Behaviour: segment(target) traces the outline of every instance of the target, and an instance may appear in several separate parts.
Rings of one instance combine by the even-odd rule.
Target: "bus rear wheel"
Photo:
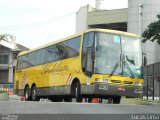
[[[30,87],[26,86],[24,92],[24,96],[26,101],[30,101],[31,99],[29,95],[29,88]]]
[[[39,101],[40,99],[37,95],[37,93],[36,86],[33,86],[31,90],[31,95],[32,101]]]

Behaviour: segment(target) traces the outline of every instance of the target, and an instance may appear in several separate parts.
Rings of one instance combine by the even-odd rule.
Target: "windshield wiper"
[[[128,69],[131,74],[131,77],[134,78],[135,78],[135,76],[127,60],[123,60],[122,63],[123,61],[122,65],[123,63],[125,67],[125,62]]]
[[[121,66],[122,62],[122,58],[121,60],[122,55],[121,53],[120,58],[116,64],[114,66],[110,74],[109,73],[109,77],[110,77],[114,74],[117,69],[120,63],[120,69],[122,65]],[[122,69],[123,69],[123,68],[122,67]]]
[[[114,66],[110,74],[109,73],[109,77],[110,77],[114,74],[118,67],[120,62],[121,62],[121,60],[117,62]]]
[[[135,76],[128,62],[128,61],[125,60],[124,57],[122,57],[122,60],[120,60],[114,66],[110,74],[109,75],[110,78],[115,72],[117,69],[120,63],[122,62],[122,66],[125,65],[126,62],[126,67],[127,67],[130,73],[132,78],[135,78]],[[123,72],[122,72],[122,75],[123,75]],[[122,69],[123,69],[123,66]],[[123,70],[122,70],[123,71]]]

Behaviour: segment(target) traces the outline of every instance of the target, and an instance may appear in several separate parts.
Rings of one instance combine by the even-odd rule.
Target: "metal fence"
[[[14,84],[12,83],[0,83],[0,91],[8,92],[9,95],[13,95],[14,93]]]
[[[160,100],[160,62],[158,63],[152,64],[145,67],[144,70],[144,80],[145,78],[144,85],[144,90],[143,97],[146,97],[147,101],[149,99],[156,100]]]

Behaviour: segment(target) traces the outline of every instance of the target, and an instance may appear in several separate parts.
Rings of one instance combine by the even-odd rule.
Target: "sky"
[[[49,42],[57,40],[75,34],[76,20],[76,13],[82,5],[83,6],[89,4],[94,7],[95,5],[95,0],[0,0],[0,34],[11,34],[15,36],[16,36],[16,42],[25,46],[29,48],[34,48],[45,44]],[[127,8],[128,6],[128,0],[103,0],[102,3],[103,3],[101,8],[111,10],[109,9]]]

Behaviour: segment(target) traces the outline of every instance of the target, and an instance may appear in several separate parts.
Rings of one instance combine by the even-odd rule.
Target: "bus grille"
[[[124,81],[124,82],[120,80],[111,80],[112,83],[120,83],[129,84],[133,84],[133,82],[128,81]]]
[[[124,80],[124,84],[133,84],[133,82],[125,81]]]
[[[121,83],[121,81],[119,80],[111,80],[112,83]]]

